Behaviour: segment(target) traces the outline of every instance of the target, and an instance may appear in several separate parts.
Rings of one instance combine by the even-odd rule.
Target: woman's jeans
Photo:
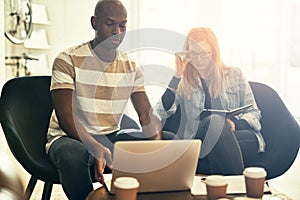
[[[197,173],[204,174],[238,175],[242,174],[244,167],[250,166],[259,156],[258,149],[258,143],[255,135],[253,131],[249,129],[242,130],[232,131],[230,126],[227,122],[224,116],[213,114],[203,119],[200,124],[195,139],[202,139],[202,145],[197,169]]]
[[[54,165],[57,169],[59,176],[60,182],[67,197],[71,200],[84,200],[93,189],[94,169],[94,158],[83,144],[77,140],[73,139],[69,137],[61,137],[54,142],[49,150],[49,155],[50,159]],[[107,136],[95,137],[95,139],[113,151],[113,145],[116,141],[137,140],[145,140],[147,138],[141,137],[142,133],[140,132],[130,133],[131,134],[123,133],[113,133]],[[174,139],[174,134],[167,132],[163,132],[163,139],[167,140],[170,139]]]

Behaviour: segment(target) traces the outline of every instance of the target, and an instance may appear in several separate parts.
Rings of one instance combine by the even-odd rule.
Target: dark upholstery
[[[261,122],[262,126],[262,130],[261,132],[266,142],[266,151],[254,165],[263,167],[268,171],[267,179],[278,177],[288,170],[296,158],[300,144],[300,129],[298,124],[294,117],[291,114],[275,90],[264,84],[255,82],[250,82],[250,84],[258,106],[261,111],[262,117]],[[179,106],[178,112],[177,112],[165,121],[163,129],[177,133],[181,118],[181,111]]]
[[[58,175],[55,168],[53,167],[45,153],[46,134],[50,117],[52,110],[52,104],[49,89],[50,81],[50,77],[23,77],[9,80],[4,86],[2,90],[1,97],[0,118],[2,127],[10,149],[13,154],[18,161],[31,176],[30,180],[25,192],[26,198],[30,197],[37,180],[45,181],[43,196],[43,199],[49,199],[51,194],[53,183],[59,183]]]
[[[29,199],[37,181],[38,180],[45,182],[42,199],[50,199],[53,184],[59,183],[58,174],[45,153],[46,134],[48,128],[50,115],[53,109],[52,105],[51,96],[49,90],[51,76],[29,76],[27,77],[21,77],[12,79],[5,83],[2,90],[0,104],[0,121],[10,149],[13,154],[18,161],[31,176],[31,178],[25,192],[26,199]],[[130,118],[124,115],[121,123],[123,127],[132,128],[139,126]]]
[[[268,173],[268,179],[273,178],[281,175],[288,170],[293,163],[297,155],[299,149],[300,143],[300,129],[298,124],[294,117],[291,114],[280,97],[275,90],[268,86],[264,84],[256,82],[250,82],[250,84],[258,106],[261,111],[262,115],[261,123],[262,125],[262,129],[261,131],[266,142],[266,152],[263,154],[262,159],[257,162],[257,165],[265,167]]]

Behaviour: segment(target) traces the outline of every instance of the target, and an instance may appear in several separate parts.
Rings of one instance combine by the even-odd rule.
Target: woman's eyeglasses
[[[204,50],[200,52],[190,51],[179,52],[175,54],[180,57],[181,60],[186,59],[192,59],[199,58],[199,57],[203,59],[205,58],[209,58],[211,55],[212,54],[211,51],[207,50]]]
[[[187,53],[187,58],[193,59],[194,58],[200,58],[198,57],[203,58],[209,58],[211,55],[211,51],[205,50],[204,50],[200,52],[190,51]]]

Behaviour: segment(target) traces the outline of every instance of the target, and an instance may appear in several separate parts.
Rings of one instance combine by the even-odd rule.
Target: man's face
[[[95,29],[96,33],[96,38],[98,42],[100,42],[102,47],[112,49],[116,49],[120,44],[125,36],[127,23],[127,15],[126,10],[123,5],[119,2],[115,1],[109,1],[104,4],[103,7],[102,11],[99,12],[98,16],[94,16],[94,20],[93,27]]]

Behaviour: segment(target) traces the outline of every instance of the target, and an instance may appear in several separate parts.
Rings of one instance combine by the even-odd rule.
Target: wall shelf
[[[35,24],[49,25],[50,23],[48,19],[47,11],[46,10],[46,6],[41,4],[32,3],[32,14],[33,12],[32,18],[33,16],[32,22]]]

